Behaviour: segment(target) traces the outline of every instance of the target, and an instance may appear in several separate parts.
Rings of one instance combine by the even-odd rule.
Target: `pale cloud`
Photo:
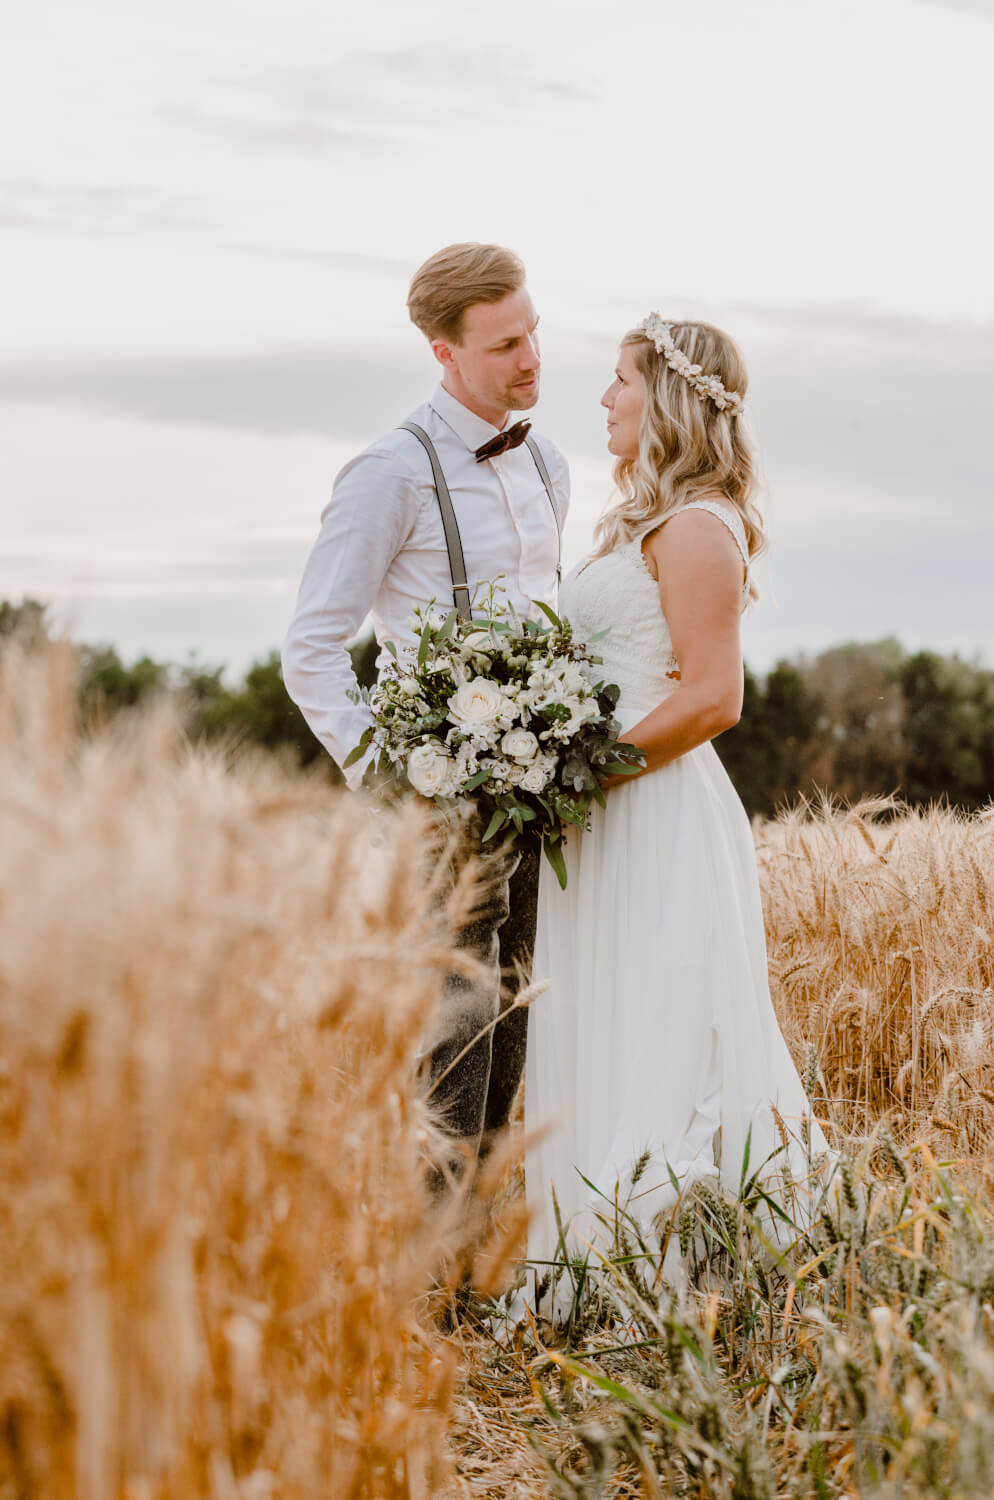
[[[121,184],[98,183],[86,185],[13,181],[0,184],[0,230],[18,229],[61,234],[67,230],[109,236],[136,231],[204,230],[218,223],[217,211],[206,198],[145,189]]]
[[[963,435],[983,431],[994,408],[994,328],[877,317],[845,307],[834,314],[801,308],[792,316],[770,309],[728,308],[716,319],[739,336],[752,369],[752,402],[767,469],[816,476],[820,482],[896,496],[902,504],[943,505],[956,515],[986,514],[989,498],[989,457],[983,445]],[[260,349],[235,356],[56,360],[0,365],[0,398],[44,403],[69,402],[142,419],[277,434],[308,433],[362,446],[419,402],[435,380],[436,368],[417,339],[408,345],[343,347],[333,344]],[[542,419],[569,454],[597,454],[604,430],[599,399],[613,363],[614,340],[566,335],[560,348],[554,329],[546,334]]]
[[[293,66],[267,65],[212,77],[210,90],[190,106],[169,110],[168,119],[204,133],[221,135],[239,151],[255,152],[260,146],[317,153],[330,160],[344,152],[370,157],[390,153],[398,162],[418,157],[431,139],[444,150],[448,133],[504,115],[513,117],[517,128],[541,121],[554,106],[562,126],[562,110],[589,100],[590,91],[557,76],[532,48],[512,40],[495,49],[459,47],[439,38],[430,46],[349,51],[330,50],[323,62]]]
[[[994,0],[920,0],[920,3],[938,6],[952,10],[956,10],[994,22]]]
[[[108,634],[113,624],[126,648],[178,656],[197,646],[238,668],[280,639],[332,477],[347,458],[423,399],[435,378],[426,350],[414,343],[409,353],[323,348],[260,351],[244,359],[80,361],[1,369],[0,398],[0,437],[9,474],[20,476],[21,504],[10,532],[19,542],[0,570],[0,593],[39,592],[79,611],[80,630]],[[726,309],[720,320],[739,334],[753,368],[755,413],[770,489],[771,564],[759,570],[764,599],[744,630],[747,659],[758,669],[800,649],[816,650],[840,639],[898,634],[907,645],[994,655],[994,625],[989,618],[989,471],[982,444],[963,435],[981,432],[991,402],[994,352],[986,330],[873,318],[845,308],[827,319],[817,310],[770,318],[764,309]],[[566,538],[567,567],[585,553],[611,484],[599,398],[614,356],[613,339],[574,336],[548,344],[539,425],[562,445],[572,463],[574,503]],[[228,633],[240,607],[245,612],[240,642]]]
[[[343,460],[424,399],[437,373],[403,309],[410,271],[443,242],[473,237],[511,243],[524,255],[543,316],[547,355],[540,423],[570,455],[576,491],[566,559],[580,555],[611,485],[599,402],[620,332],[655,305],[674,316],[709,316],[739,337],[752,369],[753,404],[770,482],[776,591],[746,628],[753,663],[850,634],[899,632],[911,643],[991,648],[987,583],[989,480],[984,441],[994,394],[994,286],[984,177],[992,130],[990,6],[978,0],[755,0],[631,0],[620,13],[592,0],[506,0],[500,11],[463,0],[378,0],[373,6],[263,0],[137,0],[10,0],[0,61],[0,225],[8,287],[0,381],[3,529],[0,594],[32,588],[81,610],[81,630],[174,656],[197,644],[238,665],[279,640],[322,502]]]

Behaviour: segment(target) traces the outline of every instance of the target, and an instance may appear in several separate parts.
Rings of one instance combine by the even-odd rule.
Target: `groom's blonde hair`
[[[526,276],[524,264],[514,252],[498,245],[466,242],[447,246],[433,255],[415,272],[410,285],[407,304],[411,320],[430,341],[440,337],[457,344],[461,334],[463,316],[468,308],[479,303],[495,303],[524,286]]]

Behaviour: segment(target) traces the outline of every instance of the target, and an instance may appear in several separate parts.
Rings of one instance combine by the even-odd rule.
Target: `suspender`
[[[399,427],[412,433],[426,450],[430,463],[446,541],[453,589],[453,601],[460,618],[469,621],[472,616],[470,595],[460,534],[450,494],[435,447],[425,430],[413,422],[403,422]],[[525,439],[549,499],[556,525],[558,550],[556,575],[558,583],[561,579],[561,524],[550,475],[537,443],[529,434]]]
[[[525,444],[530,451],[549,498],[555,522],[557,533],[557,564],[556,571],[557,585],[561,583],[562,571],[561,563],[562,543],[561,523],[552,483],[547,467],[536,440],[530,434],[525,437]]]

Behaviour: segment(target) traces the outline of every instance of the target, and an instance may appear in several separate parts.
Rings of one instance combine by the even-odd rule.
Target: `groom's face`
[[[445,370],[445,383],[455,397],[488,421],[500,426],[508,411],[527,410],[536,404],[539,394],[540,357],[537,328],[539,319],[529,294],[524,287],[497,302],[472,304],[464,313],[458,343],[435,339],[432,349]]]

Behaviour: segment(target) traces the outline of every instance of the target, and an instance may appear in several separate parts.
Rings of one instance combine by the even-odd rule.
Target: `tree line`
[[[771,816],[781,807],[822,790],[847,801],[893,793],[916,806],[938,801],[972,811],[994,799],[994,671],[974,662],[929,651],[906,652],[895,638],[866,643],[848,642],[813,655],[781,660],[765,677],[746,669],[743,712],[739,724],[714,743],[750,815]],[[79,646],[79,705],[84,722],[101,721],[167,693],[176,700],[190,739],[257,745],[276,751],[304,766],[320,761],[330,780],[342,779],[283,686],[278,651],[254,662],[238,685],[226,685],[223,667],[157,662],[147,655],[127,664],[112,645]],[[29,598],[17,604],[0,601],[0,636],[36,644],[49,638],[45,604]],[[367,636],[351,647],[352,662],[361,684],[375,681],[375,641]]]

